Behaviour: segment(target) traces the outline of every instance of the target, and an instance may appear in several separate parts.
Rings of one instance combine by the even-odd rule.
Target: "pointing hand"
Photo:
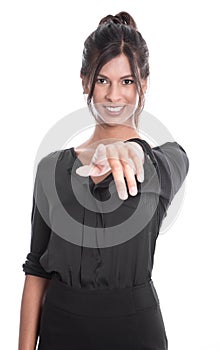
[[[137,195],[137,186],[135,176],[137,173],[137,178],[139,182],[143,182],[144,178],[144,171],[143,167],[144,161],[144,154],[143,150],[141,146],[135,142],[127,142],[120,141],[106,145],[102,144],[99,144],[96,149],[91,161],[89,165],[84,165],[80,167],[76,170],[76,173],[81,176],[92,176],[96,177],[103,175],[111,170],[114,178],[118,194],[121,199],[124,200],[128,198],[126,185],[124,177],[125,175],[128,186],[130,195]]]

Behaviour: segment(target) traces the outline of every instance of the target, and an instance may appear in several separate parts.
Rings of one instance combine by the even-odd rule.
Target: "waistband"
[[[101,317],[127,315],[136,313],[136,311],[151,307],[159,304],[159,299],[152,280],[140,285],[130,287],[122,288],[90,289],[80,288],[76,289],[56,279],[52,279],[47,291],[45,302],[51,304],[53,306],[78,315]]]

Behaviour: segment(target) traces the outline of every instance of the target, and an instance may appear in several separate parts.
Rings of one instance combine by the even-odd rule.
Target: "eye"
[[[124,79],[122,82],[123,85],[129,85],[134,83],[134,80],[130,79]]]
[[[107,80],[104,78],[97,78],[96,82],[99,84],[107,84]]]

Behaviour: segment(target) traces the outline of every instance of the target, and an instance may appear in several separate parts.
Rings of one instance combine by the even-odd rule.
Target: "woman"
[[[96,122],[93,134],[86,142],[77,148],[72,147],[50,153],[39,162],[35,182],[32,215],[32,232],[30,252],[22,268],[26,275],[22,297],[19,342],[19,350],[35,349],[39,339],[37,350],[103,349],[108,350],[150,349],[159,350],[168,349],[168,341],[161,312],[159,299],[151,277],[156,240],[168,207],[182,184],[188,172],[188,158],[182,147],[175,142],[169,142],[153,148],[138,135],[138,123],[144,104],[144,94],[147,88],[147,79],[149,75],[148,50],[146,43],[137,29],[134,19],[126,12],[121,12],[115,16],[109,15],[101,20],[98,27],[85,41],[81,73],[84,92],[87,96],[88,106]]]

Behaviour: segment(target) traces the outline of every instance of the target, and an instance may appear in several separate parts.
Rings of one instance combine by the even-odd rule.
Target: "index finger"
[[[112,170],[112,175],[113,175],[117,190],[119,196],[122,200],[126,200],[128,198],[127,189],[125,182],[124,175],[123,167],[119,159],[118,154],[116,150],[112,148],[107,148],[107,156],[109,164]]]
[[[142,147],[138,144],[134,142],[127,142],[126,144],[128,147],[129,151],[129,155],[131,159],[131,160],[134,164],[135,170],[136,168],[137,177],[139,182],[143,182],[144,180],[144,165],[143,167],[144,161],[144,153]]]

